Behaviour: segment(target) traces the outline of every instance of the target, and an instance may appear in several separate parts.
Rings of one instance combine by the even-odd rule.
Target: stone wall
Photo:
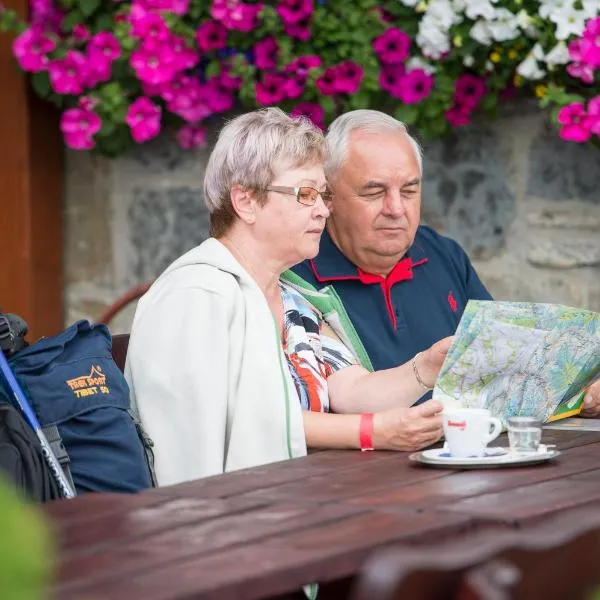
[[[484,283],[497,299],[562,303],[600,311],[600,152],[562,141],[548,128],[545,115],[530,107],[513,107],[500,120],[461,129],[458,134],[428,144],[425,149],[425,172],[423,196],[423,220],[441,232],[458,240],[468,251]],[[70,151],[67,157],[65,216],[66,322],[79,318],[95,318],[126,290],[159,274],[172,260],[207,237],[208,220],[202,199],[203,170],[209,151],[182,152],[166,135],[115,161]],[[129,331],[134,306],[117,317],[112,327],[116,331]]]

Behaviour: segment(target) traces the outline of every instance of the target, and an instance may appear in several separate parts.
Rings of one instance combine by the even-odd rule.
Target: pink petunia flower
[[[80,23],[78,23],[73,26],[72,31],[73,38],[78,42],[83,42],[87,41],[90,37],[90,32],[88,28],[84,25]]]
[[[279,103],[280,102],[285,99],[285,89],[286,79],[283,75],[276,73],[264,73],[260,81],[255,82],[255,92],[257,102],[263,106],[267,106]]]
[[[30,21],[32,26],[40,27],[42,30],[55,33],[60,33],[62,29],[62,22],[64,15],[62,11],[54,0],[30,0],[29,4],[31,17]]]
[[[311,36],[311,21],[309,17],[308,17],[301,20],[296,23],[284,23],[284,30],[286,35],[295,39],[302,41],[308,41]]]
[[[597,17],[589,20],[586,25],[581,42],[581,59],[583,63],[595,69],[600,67],[600,17]]]
[[[592,134],[590,125],[592,125],[591,121],[586,113],[584,106],[580,103],[572,103],[561,108],[558,114],[557,120],[562,126],[559,133],[561,138],[568,141],[572,141],[580,143],[588,141]]]
[[[219,113],[231,110],[234,106],[235,100],[231,90],[224,86],[223,86],[219,77],[214,77],[209,79],[204,87],[206,98],[206,102],[209,108],[212,113]]]
[[[121,54],[121,48],[118,40],[115,35],[109,32],[99,32],[90,39],[87,50],[88,54],[88,57],[93,58],[97,57],[111,62],[118,59]]]
[[[321,94],[326,95],[333,95],[337,92],[336,87],[337,72],[335,67],[328,67],[324,72],[315,82],[316,86]]]
[[[196,42],[200,50],[204,52],[221,49],[225,47],[227,42],[227,30],[220,22],[210,20],[203,23],[196,31]]]
[[[215,78],[216,82],[219,86],[225,90],[230,91],[236,91],[240,89],[242,84],[242,78],[238,76],[231,75],[227,69],[222,67],[221,73]]]
[[[400,29],[392,27],[373,41],[373,49],[378,56],[380,61],[385,64],[398,64],[403,62],[409,57],[411,41],[410,37]]]
[[[284,70],[287,72],[297,73],[302,74],[306,74],[312,69],[320,67],[322,63],[321,57],[314,55],[304,55],[298,57],[286,66]]]
[[[259,41],[255,44],[253,49],[254,55],[254,64],[260,69],[274,69],[277,65],[277,59],[279,48],[277,41],[272,37],[268,37]]]
[[[207,95],[205,89],[196,78],[184,75],[180,75],[172,82],[163,85],[161,96],[168,103],[167,107],[169,111],[179,116],[187,122],[195,123],[205,118],[211,114],[211,111],[207,104],[206,99]]]
[[[477,106],[486,92],[486,84],[484,79],[470,74],[463,74],[455,81],[455,100],[460,104],[473,108]]]
[[[60,123],[60,128],[62,132],[67,146],[76,150],[87,150],[92,148],[96,145],[92,136],[100,130],[102,122],[99,116],[90,110],[83,108],[71,108],[62,113]]]
[[[600,137],[600,95],[599,95],[589,100],[588,105],[588,115],[590,130],[593,134]]]
[[[146,11],[133,5],[130,16],[130,20],[132,25],[130,33],[132,37],[145,40],[151,39],[160,42],[164,42],[168,40],[170,36],[170,31],[166,22],[160,14]]]
[[[175,54],[168,44],[157,43],[150,41],[144,41],[142,46],[133,52],[130,59],[130,64],[139,79],[143,82],[153,84],[157,84],[164,83],[171,80],[174,76],[178,67]]]
[[[138,97],[129,107],[125,118],[125,122],[130,128],[131,134],[134,140],[138,143],[144,142],[157,136],[160,130],[161,108],[146,97]]]
[[[277,5],[276,9],[284,25],[295,25],[311,17],[314,11],[314,8],[312,0],[280,0]]]
[[[379,81],[381,88],[389,93],[394,97],[400,98],[402,84],[402,80],[406,72],[406,68],[402,63],[397,65],[384,65],[380,72]]]
[[[583,61],[582,54],[583,39],[576,39],[571,41],[568,45],[569,56],[573,62],[567,65],[566,70],[571,77],[579,79],[588,84],[594,83],[594,68],[590,65]]]
[[[89,111],[93,110],[94,107],[100,103],[99,99],[91,96],[81,96],[78,102],[78,106],[84,110]]]
[[[190,0],[138,0],[143,4],[146,9],[164,12],[171,12],[180,16],[184,16],[188,13],[189,9]]]
[[[47,54],[53,51],[56,47],[56,41],[35,25],[24,31],[14,40],[12,48],[13,54],[22,70],[28,72],[34,73],[46,70],[49,63]]]
[[[254,30],[258,24],[258,16],[262,10],[263,4],[246,4],[238,0],[213,0],[211,11],[211,15],[215,20],[219,21],[228,29],[246,32]]]
[[[446,119],[451,126],[456,127],[467,125],[471,123],[471,119],[472,109],[469,105],[460,103],[460,102],[455,101],[452,107],[444,113]]]
[[[187,45],[186,39],[180,36],[172,35],[167,42],[170,46],[173,55],[174,69],[177,71],[185,70],[194,68],[198,63],[200,59],[198,53]]]
[[[53,90],[59,94],[63,94],[78,95],[82,93],[88,81],[89,74],[88,63],[85,57],[81,52],[69,49],[64,58],[51,62],[48,67],[50,84]]]
[[[337,92],[351,94],[355,93],[359,88],[363,78],[364,74],[363,68],[359,65],[351,61],[346,61],[337,65],[336,73],[336,77],[334,86]]]
[[[186,149],[193,149],[197,147],[205,147],[207,134],[205,129],[197,125],[187,124],[181,127],[177,133],[176,138],[181,148]]]
[[[405,74],[402,79],[399,95],[400,99],[406,104],[414,104],[419,102],[426,98],[430,94],[434,84],[434,78],[422,69],[413,69]]]
[[[307,77],[299,73],[294,73],[296,74],[288,75],[285,85],[285,94],[287,98],[291,99],[295,99],[301,96],[305,89]]]
[[[309,119],[318,127],[323,130],[325,129],[325,124],[324,120],[325,114],[323,109],[319,104],[306,102],[304,103],[300,103],[294,107],[294,109],[290,112],[290,116],[294,117],[303,116]]]

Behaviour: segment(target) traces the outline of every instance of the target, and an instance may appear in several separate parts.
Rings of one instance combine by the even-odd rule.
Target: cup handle
[[[499,418],[490,417],[489,422],[492,427],[492,429],[487,438],[486,444],[488,444],[495,439],[501,434],[503,428],[502,423]]]

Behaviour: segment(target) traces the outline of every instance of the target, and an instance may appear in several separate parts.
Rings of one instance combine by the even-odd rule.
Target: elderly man
[[[408,133],[404,124],[381,112],[370,110],[355,110],[338,117],[330,126],[327,137],[330,154],[325,170],[333,195],[327,227],[323,235],[318,256],[295,267],[288,278],[305,289],[313,288],[325,293],[313,295],[325,315],[334,312],[346,334],[346,342],[351,344],[364,366],[376,370],[387,369],[412,359],[416,370],[421,352],[438,340],[454,333],[468,299],[492,299],[459,244],[420,224],[422,177],[422,159],[419,145]],[[593,416],[600,412],[600,382],[588,391],[586,415]],[[432,387],[434,381],[423,381],[423,389]]]

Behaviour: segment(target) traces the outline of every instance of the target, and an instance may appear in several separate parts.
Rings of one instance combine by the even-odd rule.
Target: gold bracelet
[[[417,381],[422,387],[425,391],[429,391],[434,388],[425,384],[420,375],[417,368],[416,363],[416,359],[423,353],[419,351],[412,359],[411,363],[414,374]]]

